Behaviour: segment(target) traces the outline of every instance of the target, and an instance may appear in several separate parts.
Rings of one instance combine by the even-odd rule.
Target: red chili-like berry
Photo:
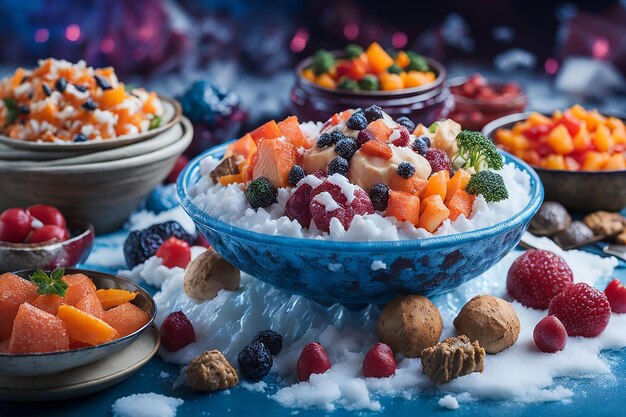
[[[181,310],[170,314],[163,322],[160,329],[161,337],[161,341],[163,345],[168,351],[173,352],[177,351],[190,344],[196,341],[195,331],[192,324],[185,314]]]
[[[568,335],[563,323],[555,316],[551,315],[544,318],[538,322],[533,332],[533,338],[538,348],[542,351],[548,353],[553,353],[561,350],[566,346]]]
[[[317,343],[308,343],[303,349],[297,363],[297,375],[300,381],[307,381],[311,374],[323,374],[331,368],[331,364],[325,351],[321,344]]]
[[[28,238],[28,243],[40,243],[50,241],[56,239],[63,241],[67,240],[69,237],[67,229],[56,225],[45,225],[39,228],[34,229]]]
[[[367,353],[364,358],[362,368],[364,377],[382,378],[389,377],[395,374],[396,369],[396,365],[392,349],[386,344],[379,342],[372,347]]]
[[[613,313],[621,314],[626,313],[626,287],[617,279],[613,279],[607,286],[604,292],[610,304],[611,309]]]
[[[0,241],[15,243],[23,243],[31,229],[31,218],[27,212],[20,208],[11,208],[4,211],[0,216]]]
[[[158,249],[155,255],[163,259],[163,265],[169,268],[177,267],[186,268],[191,260],[191,249],[188,243],[175,237],[171,237],[163,243]]]

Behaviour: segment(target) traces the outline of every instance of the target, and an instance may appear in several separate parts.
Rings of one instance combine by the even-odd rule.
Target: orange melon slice
[[[115,339],[118,335],[117,331],[105,322],[89,314],[69,305],[61,305],[58,310],[58,316],[65,324],[68,336],[74,340],[92,345],[96,345],[108,342]]]
[[[102,319],[104,314],[104,309],[98,297],[95,293],[93,293],[88,295],[82,299],[76,304],[76,308],[97,318]]]
[[[275,121],[271,120],[256,129],[250,133],[251,137],[253,138],[257,145],[259,145],[262,139],[273,139],[281,137],[283,134]]]
[[[306,149],[311,148],[312,144],[308,141],[302,132],[297,116],[291,116],[278,123],[278,126],[286,140],[297,148],[302,147]]]
[[[138,307],[128,302],[105,311],[103,320],[116,330],[119,334],[119,337],[123,337],[136,331],[145,325],[150,319],[149,315],[144,311]]]
[[[64,323],[58,318],[27,303],[22,303],[19,308],[13,324],[12,332],[8,350],[9,354],[41,353],[68,350],[69,346],[69,341]]]
[[[265,177],[277,188],[282,188],[288,186],[288,176],[291,169],[297,162],[298,154],[295,146],[287,142],[275,139],[264,139],[260,143],[253,169],[253,180],[261,177]]]
[[[120,289],[99,289],[95,293],[101,304],[102,308],[107,309],[117,306],[130,301],[134,300],[137,294],[136,292],[132,292]]]
[[[0,274],[0,341],[6,340],[10,337],[14,321],[20,305],[25,302],[32,302],[37,296],[37,286],[33,283],[14,274],[10,273]]]
[[[69,305],[75,306],[78,301],[90,294],[95,293],[96,289],[95,285],[90,278],[83,274],[73,274],[64,276],[63,279],[68,285],[67,291],[65,297],[65,303]]]
[[[31,304],[36,307],[48,313],[55,315],[57,314],[58,308],[61,304],[66,304],[65,299],[55,294],[51,294],[49,295],[41,295],[36,298]]]

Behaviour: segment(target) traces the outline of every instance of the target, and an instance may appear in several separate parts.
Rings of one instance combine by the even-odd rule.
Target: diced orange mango
[[[607,162],[610,158],[610,155],[608,153],[600,152],[586,152],[581,168],[582,170],[591,171],[601,170],[602,168]]]
[[[407,67],[410,63],[410,58],[406,52],[404,51],[400,51],[397,55],[396,59],[396,63],[399,67],[403,69]]]
[[[288,186],[288,175],[293,165],[297,163],[298,155],[295,146],[287,142],[275,139],[264,139],[260,143],[253,169],[253,180],[262,176],[267,178],[276,188],[282,188]]]
[[[428,180],[428,185],[426,189],[422,194],[422,198],[426,198],[435,194],[438,194],[441,198],[442,201],[444,201],[446,197],[447,191],[447,183],[449,179],[449,174],[447,170],[442,170],[431,175],[431,176]]]
[[[317,77],[315,82],[320,86],[326,88],[331,89],[335,89],[336,87],[336,83],[333,79],[329,74],[324,73]]]
[[[387,73],[381,73],[379,76],[380,86],[381,90],[385,91],[396,90],[404,88],[404,82],[402,78],[399,74]]]
[[[10,337],[14,320],[19,308],[22,303],[31,302],[37,297],[37,286],[33,283],[14,274],[10,273],[5,273],[0,276],[0,341],[6,340]]]
[[[578,119],[585,120],[587,117],[587,110],[582,107],[581,105],[577,104],[570,108],[570,113],[571,111],[572,115]]]
[[[450,214],[450,210],[445,206],[443,200],[439,194],[434,194],[430,200],[422,202],[425,206],[420,216],[418,226],[432,233],[437,230],[444,220],[448,218]]]
[[[39,295],[31,304],[36,307],[42,310],[51,314],[56,315],[58,310],[59,305],[66,304],[65,298],[55,294],[48,295]]]
[[[102,95],[100,99],[100,106],[104,109],[109,109],[121,103],[125,100],[126,96],[123,84],[119,84],[117,87],[113,88],[103,91]]]
[[[546,169],[559,170],[566,170],[565,161],[563,155],[551,154],[547,156],[542,160],[541,166]]]
[[[241,183],[245,182],[244,179],[244,175],[243,173],[240,173],[236,174],[226,175],[218,178],[218,181],[221,185],[226,186],[230,184],[237,183]]]
[[[251,132],[249,133],[258,146],[262,139],[273,139],[281,137],[282,133],[276,122],[273,120],[267,122]]]
[[[108,309],[122,304],[134,300],[136,297],[137,293],[121,289],[100,289],[96,291],[96,295],[104,309]]]
[[[417,225],[419,221],[420,203],[420,198],[412,194],[390,190],[389,195],[388,203],[385,215],[394,217],[400,221],[408,221],[414,225]]]
[[[278,126],[286,140],[297,148],[303,147],[307,149],[313,146],[306,138],[301,130],[300,125],[296,116],[291,116],[278,123]]]
[[[14,321],[8,351],[11,354],[40,353],[68,350],[69,346],[69,340],[64,323],[58,318],[27,303],[24,303],[20,305]]]
[[[150,319],[149,315],[138,307],[130,303],[125,303],[104,312],[104,320],[119,333],[119,337],[123,337],[132,333],[138,330],[146,324]]]
[[[405,77],[404,82],[405,83],[404,87],[409,88],[418,87],[430,83],[434,81],[436,77],[433,72],[408,71]]]
[[[546,139],[547,144],[554,150],[557,154],[562,155],[568,154],[574,150],[574,146],[572,138],[569,132],[565,126],[561,124],[559,124],[551,130]]]
[[[84,312],[70,305],[61,305],[58,310],[58,316],[65,324],[68,336],[74,340],[92,345],[96,345],[108,342],[117,338],[118,332],[112,327],[104,321],[90,314]]]
[[[368,155],[382,158],[388,160],[392,158],[393,152],[390,147],[388,143],[382,141],[376,140],[370,140],[361,146],[361,151]]]
[[[469,219],[475,199],[475,196],[469,194],[462,189],[457,189],[449,200],[446,204],[450,212],[449,217],[451,221],[455,221],[462,213],[467,219]]]
[[[306,79],[311,82],[315,82],[315,78],[316,78],[314,71],[313,72],[312,68],[307,68],[303,70],[301,75]]]
[[[577,134],[573,137],[573,144],[574,150],[583,151],[588,149],[591,144],[591,138],[586,126],[586,122],[582,122],[581,127]]]
[[[418,137],[427,133],[428,133],[428,127],[427,127],[421,123],[419,123],[415,128],[413,132],[412,131],[413,135],[414,135]]]
[[[527,119],[530,124],[534,126],[543,125],[552,123],[552,120],[548,117],[545,116],[540,113],[536,112],[532,112],[528,119]]]
[[[471,177],[471,174],[463,169],[459,169],[448,181],[446,187],[446,196],[443,202],[447,205],[451,198],[453,197],[457,190],[465,190],[468,182]]]
[[[394,62],[393,58],[377,43],[373,42],[367,49],[365,52],[370,63],[375,72],[381,73],[387,70]]]
[[[245,160],[249,162],[252,156],[256,152],[258,148],[257,144],[250,134],[248,133],[242,137],[228,146],[224,157],[229,157],[233,155],[241,155]]]
[[[393,129],[388,126],[385,121],[381,118],[376,120],[368,125],[367,130],[378,140],[384,142],[388,140],[390,136],[393,131]]]
[[[626,161],[624,155],[621,153],[617,153],[612,155],[611,155],[609,159],[604,163],[602,170],[622,170],[626,169]]]
[[[602,124],[597,126],[595,133],[593,137],[593,143],[598,151],[603,152],[607,152],[611,150],[615,144],[615,142],[611,134],[610,129],[606,125]]]
[[[95,317],[102,319],[104,314],[104,309],[100,301],[98,296],[94,293],[93,293],[86,296],[82,299],[76,304],[76,308]]]
[[[95,285],[90,278],[83,274],[77,274],[67,275],[62,278],[68,285],[68,287],[64,298],[66,304],[73,306],[84,297],[90,294],[95,293],[96,289]]]
[[[420,197],[428,185],[428,181],[420,178],[416,174],[406,179],[398,175],[392,175],[389,182],[389,188],[393,190],[408,193]]]

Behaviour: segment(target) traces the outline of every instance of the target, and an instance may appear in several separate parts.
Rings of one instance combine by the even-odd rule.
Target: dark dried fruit
[[[269,349],[270,353],[274,356],[278,355],[282,349],[282,336],[276,332],[268,329],[269,330],[263,330],[256,334],[252,340],[252,342],[258,341],[262,343]]]
[[[123,249],[126,262],[129,268],[131,268],[144,262],[155,254],[164,241],[171,237],[175,237],[178,239],[185,241],[191,245],[194,241],[194,237],[186,231],[178,222],[173,221],[169,221],[164,223],[153,225],[145,229],[132,231],[125,241]]]
[[[238,355],[238,360],[239,370],[244,378],[252,382],[258,382],[269,373],[273,364],[273,359],[269,349],[264,344],[259,341],[253,341],[241,350]]]

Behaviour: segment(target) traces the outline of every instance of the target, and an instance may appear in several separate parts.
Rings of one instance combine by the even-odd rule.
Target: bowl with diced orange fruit
[[[303,120],[324,120],[346,108],[364,108],[375,102],[394,118],[405,116],[430,124],[436,120],[445,118],[453,105],[453,99],[444,82],[446,78],[446,71],[443,65],[435,60],[407,50],[396,51],[386,50],[375,41],[366,48],[352,44],[348,45],[342,50],[333,51],[319,50],[312,56],[305,59],[296,66],[296,80],[290,96],[292,111]]]
[[[545,187],[546,199],[558,201],[569,209],[584,212],[600,210],[619,211],[626,207],[626,127],[623,117],[602,114],[596,110],[586,109],[579,105],[575,105],[568,109],[557,110],[550,115],[536,112],[515,114],[498,119],[485,126],[483,133],[492,139],[498,147],[513,154],[529,163],[538,173]]]
[[[0,372],[7,375],[22,376],[32,376],[54,374],[88,364],[109,356],[133,343],[153,322],[156,312],[155,303],[148,293],[135,283],[126,279],[95,271],[58,268],[50,272],[39,269],[0,274],[0,366]]]

